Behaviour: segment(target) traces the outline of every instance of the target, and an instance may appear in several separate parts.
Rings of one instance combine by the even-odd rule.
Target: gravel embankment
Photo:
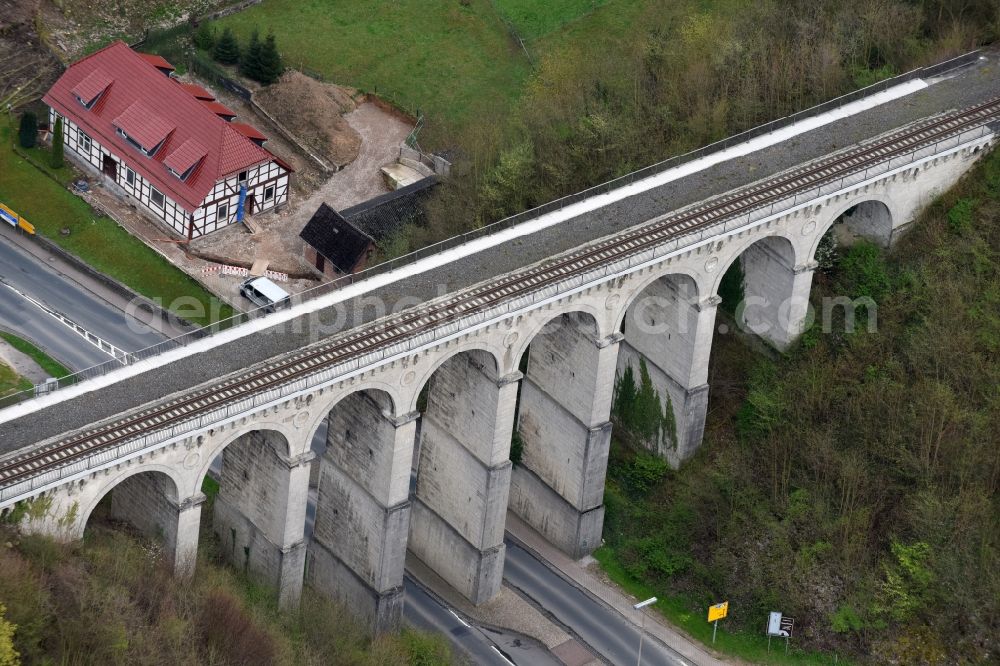
[[[957,76],[935,83],[926,89],[741,158],[735,159],[532,235],[477,254],[363,296],[391,304],[405,298],[428,299],[528,265],[670,211],[785,170],[923,118],[970,105],[1000,95],[1000,54],[990,53],[989,58],[961,71]],[[0,453],[39,442],[50,437],[99,422],[136,407],[213,380],[284,353],[300,349],[311,342],[309,331],[274,335],[265,331],[0,425]],[[376,312],[370,306],[341,324],[341,330],[369,321]],[[337,313],[330,310],[319,313],[317,322],[335,322]]]

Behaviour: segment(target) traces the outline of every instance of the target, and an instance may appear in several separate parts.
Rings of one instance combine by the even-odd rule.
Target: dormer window
[[[125,139],[132,146],[147,156],[152,157],[157,151],[164,141],[161,141],[154,146],[148,149],[143,146],[136,140],[128,135],[125,131],[118,127],[117,133]]]
[[[80,81],[72,88],[71,93],[83,107],[91,110],[114,80],[101,69],[96,69]]]
[[[196,165],[192,165],[186,170],[182,173],[179,173],[172,168],[167,166],[168,171],[173,175],[183,181],[186,180],[191,173],[194,169]]]
[[[160,117],[142,102],[138,101],[132,104],[113,121],[117,133],[135,148],[148,156],[153,156],[175,128],[171,124]]]
[[[88,102],[79,96],[76,96],[77,101],[85,108],[89,110],[93,108],[97,101],[101,97],[101,93],[98,93],[95,97]]]
[[[181,180],[186,180],[208,152],[194,139],[187,139],[168,154],[163,162],[170,173]]]

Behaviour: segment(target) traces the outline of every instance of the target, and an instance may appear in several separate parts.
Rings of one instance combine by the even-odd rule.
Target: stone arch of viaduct
[[[228,558],[274,583],[284,606],[296,604],[304,580],[360,610],[377,631],[393,629],[402,617],[404,559],[408,549],[476,604],[497,594],[502,576],[506,512],[512,510],[572,557],[579,557],[599,546],[604,512],[602,501],[611,430],[610,417],[614,382],[626,366],[644,362],[677,427],[659,442],[658,451],[675,466],[692,454],[701,441],[707,405],[707,376],[722,274],[737,260],[742,263],[747,301],[743,321],[778,349],[787,348],[804,329],[818,241],[838,219],[853,233],[889,246],[927,203],[957,179],[977,155],[965,149],[844,193],[824,196],[796,209],[667,256],[627,274],[590,286],[413,354],[185,438],[45,492],[42,511],[29,511],[22,528],[66,539],[80,538],[96,502],[111,492],[112,513],[164,538],[177,573],[193,572],[203,503],[202,482],[221,453],[220,490],[213,503],[213,527]],[[515,430],[525,446],[519,464],[510,462],[511,438]],[[312,535],[305,529],[310,486],[316,494]],[[312,444],[318,433],[323,441],[317,455]]]

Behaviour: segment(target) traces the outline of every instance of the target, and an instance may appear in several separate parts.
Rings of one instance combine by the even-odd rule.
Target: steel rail
[[[659,221],[641,226],[566,256],[483,285],[436,304],[368,327],[318,348],[270,364],[216,386],[133,415],[42,450],[11,457],[0,466],[0,487],[10,485],[28,476],[109,447],[142,431],[175,423],[228,402],[252,396],[334,364],[340,363],[430,330],[452,320],[538,290],[571,276],[642,252],[662,242],[755,210],[793,195],[884,162],[900,154],[962,133],[968,126],[981,125],[1000,114],[1000,97],[970,108],[925,121],[798,169],[718,197]]]

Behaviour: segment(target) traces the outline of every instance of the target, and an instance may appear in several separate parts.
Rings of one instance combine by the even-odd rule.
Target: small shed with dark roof
[[[393,236],[408,224],[424,225],[425,219],[423,202],[438,182],[438,177],[432,175],[409,185],[376,197],[339,212],[343,218],[379,243]]]
[[[302,230],[300,236],[306,244],[305,257],[318,271],[331,278],[356,272],[364,268],[375,247],[375,242],[371,237],[345,219],[340,213],[323,203]]]

